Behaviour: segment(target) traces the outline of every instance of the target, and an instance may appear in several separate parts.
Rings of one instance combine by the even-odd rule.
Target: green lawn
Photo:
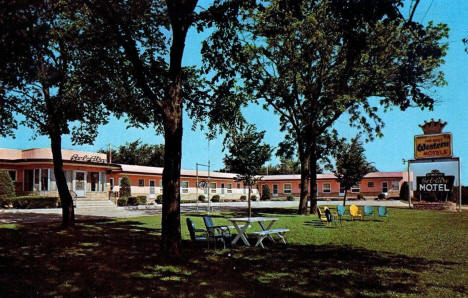
[[[128,220],[89,220],[80,222],[75,232],[64,232],[49,224],[34,224],[22,226],[0,225],[0,292],[4,296],[208,296],[214,297],[227,296],[237,297],[254,296],[280,297],[289,296],[415,296],[442,296],[446,297],[467,296],[468,289],[468,214],[400,209],[389,209],[389,217],[385,219],[369,218],[364,221],[348,221],[329,227],[319,223],[316,216],[296,216],[293,209],[257,210],[256,215],[280,217],[275,226],[289,228],[286,246],[266,243],[267,249],[242,247],[215,251],[190,243],[185,222],[187,216],[193,219],[199,229],[204,227],[200,213],[184,214],[182,218],[184,256],[178,265],[170,264],[159,255],[160,216],[135,218]],[[213,214],[215,224],[230,224],[225,218],[246,215],[236,212],[220,212]]]

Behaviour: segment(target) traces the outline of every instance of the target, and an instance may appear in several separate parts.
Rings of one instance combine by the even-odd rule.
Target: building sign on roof
[[[445,176],[445,174],[437,170],[432,170],[431,172],[426,174],[426,176],[416,177],[417,187],[417,191],[428,192],[451,192],[454,184],[455,176]]]
[[[101,158],[100,156],[94,155],[89,155],[91,156],[85,155],[81,156],[77,154],[73,154],[70,159],[72,161],[93,162],[91,163],[106,163],[106,159]]]
[[[414,137],[414,159],[432,158],[443,158],[452,157],[452,134],[448,133],[440,133],[442,134],[424,135],[418,135]]]

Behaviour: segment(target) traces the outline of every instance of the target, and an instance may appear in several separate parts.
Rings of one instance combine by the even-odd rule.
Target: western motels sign
[[[437,158],[452,157],[452,135],[449,133],[442,133],[444,134],[424,135],[419,135],[414,137],[414,155],[415,159],[433,158]]]

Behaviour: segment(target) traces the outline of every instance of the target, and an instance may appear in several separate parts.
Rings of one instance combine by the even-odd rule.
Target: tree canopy
[[[141,140],[137,140],[133,142],[128,142],[124,145],[119,146],[117,150],[111,148],[110,155],[108,150],[103,149],[99,150],[99,152],[108,154],[108,160],[112,160],[112,163],[125,164],[138,165],[145,166],[162,167],[164,163],[164,145],[160,144],[151,145],[142,143]]]
[[[244,185],[247,185],[249,190],[248,196],[249,218],[251,214],[250,201],[251,188],[260,179],[257,175],[260,171],[261,167],[270,159],[272,150],[269,144],[262,143],[265,132],[264,131],[258,132],[253,124],[244,124],[242,123],[229,131],[228,136],[225,140],[225,147],[228,152],[223,159],[226,169],[230,172],[239,174],[236,179],[244,182]]]
[[[335,161],[335,166],[332,170],[333,174],[337,177],[337,181],[340,183],[340,187],[344,188],[345,192],[343,200],[343,205],[346,204],[347,191],[353,186],[360,182],[365,175],[375,169],[370,162],[367,161],[363,151],[365,151],[358,135],[357,137],[353,138],[350,143],[342,142],[339,146],[334,155]]]
[[[54,170],[63,212],[62,226],[74,226],[74,214],[72,201],[64,175],[61,148],[62,135],[72,134],[73,143],[91,143],[97,135],[97,126],[106,122],[108,113],[102,104],[100,90],[93,88],[85,88],[83,82],[87,80],[87,70],[82,64],[83,59],[78,49],[84,41],[81,34],[85,25],[75,21],[72,9],[63,1],[14,1],[1,1],[3,13],[0,23],[0,48],[2,52],[0,60],[0,135],[14,137],[14,131],[20,124],[29,127],[38,135],[45,135],[50,138],[54,164]]]
[[[413,106],[432,109],[434,100],[430,95],[432,86],[445,85],[443,73],[436,70],[443,62],[448,45],[442,41],[449,35],[447,25],[430,23],[426,26],[403,18],[399,10],[403,4],[400,0],[320,1],[273,0],[259,3],[253,8],[242,10],[240,20],[231,22],[215,31],[204,44],[208,69],[229,75],[235,74],[240,88],[252,99],[263,102],[265,108],[272,109],[279,115],[281,127],[294,142],[301,161],[301,180],[305,183],[310,176],[311,212],[316,212],[315,165],[320,156],[319,139],[332,140],[333,125],[338,118],[347,117],[351,126],[367,133],[368,139],[382,135],[383,122],[378,113],[395,106],[403,110]],[[308,193],[306,188],[301,190],[300,213],[305,211],[305,199]]]

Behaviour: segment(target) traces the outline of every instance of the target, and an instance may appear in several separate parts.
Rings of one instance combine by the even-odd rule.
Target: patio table
[[[252,223],[258,222],[262,230],[270,230],[271,226],[278,220],[278,218],[270,217],[244,217],[242,218],[230,218],[227,220],[231,221],[233,225],[237,231],[236,237],[232,240],[231,245],[235,245],[239,239],[242,239],[245,245],[250,246],[250,244],[247,238],[246,232],[248,228],[250,228]],[[269,222],[266,228],[263,224],[263,222]],[[238,225],[242,223],[244,225]]]

